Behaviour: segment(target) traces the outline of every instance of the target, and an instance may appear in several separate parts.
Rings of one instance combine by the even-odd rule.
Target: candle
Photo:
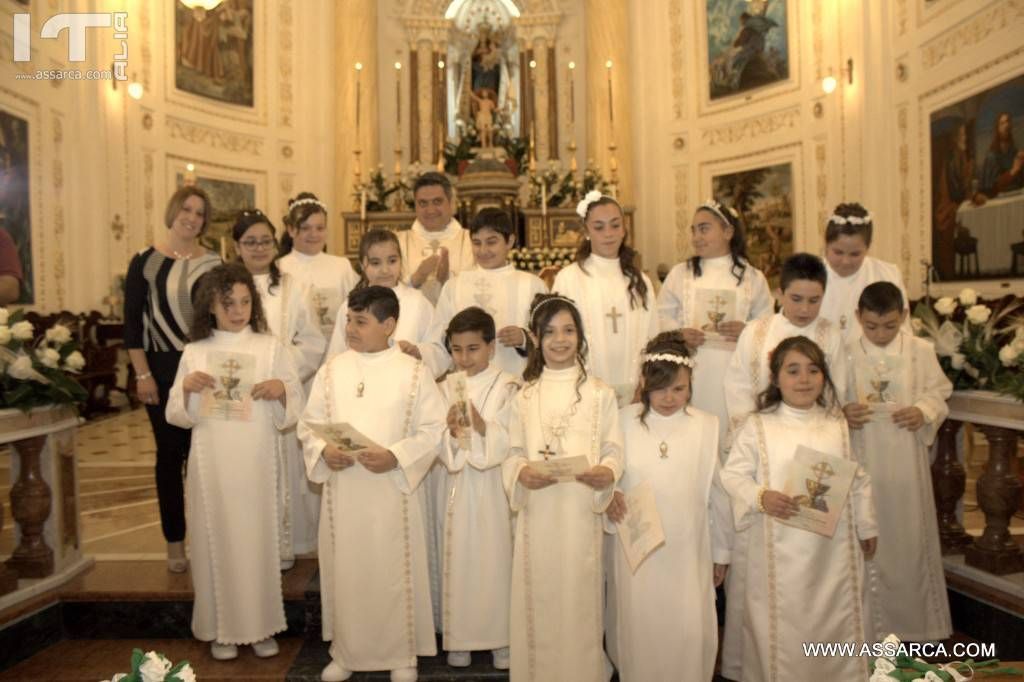
[[[400,129],[401,123],[401,70],[402,66],[400,62],[396,61],[394,65],[395,66],[396,82],[396,124]]]
[[[614,125],[613,104],[612,77],[612,72],[611,72],[613,64],[609,58],[605,64],[607,71],[608,98],[609,112],[609,119],[611,124]]]
[[[547,196],[546,183],[542,177],[541,182],[541,204],[542,216],[546,218],[547,212]]]
[[[366,218],[367,208],[367,199],[366,190],[362,189],[360,193],[360,220],[365,222]]]
[[[356,72],[356,112],[355,116],[356,120],[356,135],[358,139],[360,129],[361,89],[361,71],[363,67],[362,62],[356,62],[355,66]]]
[[[531,126],[533,133],[534,139],[536,135],[536,108],[535,104],[536,96],[535,71],[537,65],[536,61],[531,59],[529,63],[530,73],[529,103],[530,109]]]
[[[227,236],[220,236],[220,253],[222,262],[227,262],[228,258],[228,253]]]
[[[570,89],[570,124],[574,126],[575,116],[575,108],[574,79],[575,61],[571,61],[567,64],[570,71],[569,83]]]

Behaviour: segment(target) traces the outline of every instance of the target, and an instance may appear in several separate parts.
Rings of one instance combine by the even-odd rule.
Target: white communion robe
[[[352,349],[332,358],[318,371],[297,431],[303,443],[309,479],[324,484],[319,543],[323,639],[330,642],[330,656],[344,668],[352,671],[391,670],[417,666],[417,656],[436,655],[425,538],[425,515],[420,484],[436,459],[446,415],[443,400],[428,369],[394,347],[375,353],[358,353]],[[341,471],[330,471],[321,455],[326,443],[310,430],[309,423],[347,423],[395,455],[399,466],[383,474],[374,474],[358,463]],[[364,383],[364,396],[357,397],[357,384]]]
[[[718,634],[712,564],[729,564],[733,524],[728,497],[719,480],[718,436],[717,417],[691,407],[666,417],[652,410],[646,417],[646,426],[639,421],[643,404],[632,404],[619,411],[628,465],[618,487],[627,492],[644,481],[652,486],[667,541],[646,558],[634,575],[617,541],[614,545],[614,580],[610,580],[607,647],[623,682],[688,679],[709,680],[713,677],[718,645]],[[662,457],[659,444],[667,444],[666,457]]]
[[[470,398],[486,424],[486,437],[472,430],[470,450],[462,450],[446,429],[444,436],[444,463],[448,470],[443,535],[443,648],[449,651],[491,650],[506,647],[509,643],[509,597],[512,567],[512,520],[507,498],[503,488],[501,466],[508,454],[509,443],[506,425],[512,399],[519,387],[516,378],[493,365],[466,380]]]
[[[269,330],[291,355],[301,381],[307,384],[320,365],[326,345],[322,332],[310,315],[308,286],[300,285],[292,275],[283,272],[278,284],[270,291],[270,274],[261,274],[253,276],[262,304]],[[279,539],[282,560],[291,560],[298,554],[310,553],[316,550],[320,495],[311,486],[306,476],[302,450],[294,428],[278,434],[280,460],[278,467],[278,507],[280,519]],[[304,406],[305,398],[304,392],[301,400]]]
[[[503,466],[503,481],[515,519],[511,599],[510,652],[512,682],[540,681],[607,682],[603,645],[604,571],[603,514],[612,498],[614,485],[599,492],[577,481],[563,482],[538,490],[530,490],[517,481],[521,470],[531,462],[545,459],[540,451],[553,449],[558,457],[586,455],[591,465],[604,465],[612,471],[617,482],[624,468],[621,434],[614,391],[592,375],[578,389],[582,399],[577,403],[577,367],[560,370],[544,369],[540,379],[522,389],[513,400],[509,421],[510,453]]]
[[[643,306],[639,301],[635,307],[630,306],[628,279],[622,272],[618,258],[610,259],[592,255],[584,261],[585,273],[576,262],[558,272],[551,290],[574,300],[579,307],[589,348],[588,369],[614,389],[619,406],[631,403],[639,378],[640,356],[648,340],[657,334],[659,323],[653,285],[645,273],[641,275],[648,288]]]
[[[321,252],[311,256],[293,250],[278,260],[278,265],[282,272],[291,274],[301,283],[309,286],[310,306],[314,319],[319,325],[324,336],[329,342],[338,310],[358,281],[358,277],[347,258]]]
[[[851,340],[861,334],[861,328],[856,316],[860,295],[865,287],[876,282],[885,281],[892,282],[900,289],[905,306],[909,306],[909,300],[899,268],[895,265],[870,256],[866,256],[857,272],[847,277],[842,277],[836,273],[828,263],[827,259],[823,259],[827,270],[827,283],[820,311],[821,316],[832,321],[841,331],[845,340]],[[909,316],[903,327],[905,331],[910,332]]]
[[[511,264],[490,270],[477,267],[463,272],[446,282],[438,299],[431,339],[446,361],[445,369],[451,362],[445,347],[445,334],[447,327],[455,315],[468,307],[475,306],[482,308],[495,319],[496,332],[507,326],[519,327],[525,330],[529,328],[529,312],[534,296],[539,293],[547,293],[547,288],[543,280],[533,274],[518,270]],[[526,364],[526,358],[514,349],[497,342],[494,362],[511,375],[521,376]]]
[[[434,307],[419,290],[400,282],[393,290],[399,301],[399,316],[395,330],[388,344],[393,346],[399,341],[406,341],[415,345],[420,349],[423,360],[434,376],[438,376],[444,371],[438,368],[445,363],[430,345],[428,336],[434,319]],[[345,334],[346,319],[348,311],[347,300],[342,303],[337,316],[326,354],[328,359],[348,350]]]
[[[696,303],[697,290],[734,290],[736,298],[732,311],[723,321],[739,320],[746,323],[772,313],[773,301],[767,281],[762,272],[748,263],[739,283],[733,273],[733,260],[731,254],[722,257],[701,259],[701,276],[696,278],[689,261],[678,264],[671,269],[658,294],[658,306],[661,330],[666,331],[688,328],[700,329],[709,321],[696,319],[700,308]],[[737,344],[721,339],[708,340],[697,349],[694,358],[696,366],[692,374],[692,405],[717,416],[719,420],[719,446],[724,460],[727,430],[729,423],[723,379]]]
[[[846,459],[853,459],[846,424],[841,414],[831,415],[818,406],[802,411],[782,403],[775,411],[751,415],[737,434],[720,479],[731,498],[736,528],[747,532],[748,548],[744,558],[747,587],[744,592],[741,672],[721,670],[724,676],[746,682],[776,680],[867,680],[869,657],[805,657],[802,643],[823,642],[865,643],[869,638],[870,617],[865,594],[864,556],[858,540],[877,536],[869,475],[859,466],[834,534],[831,538],[779,523],[774,517],[756,510],[759,488],[783,489],[788,468],[799,445]]]
[[[856,368],[872,366],[885,356],[899,358],[895,397],[897,407],[917,406],[924,415],[925,423],[918,431],[912,432],[894,425],[888,412],[873,415],[873,420],[860,429],[851,431],[854,448],[859,460],[871,476],[879,530],[878,548],[874,561],[868,562],[868,585],[874,619],[869,632],[879,641],[892,632],[905,641],[932,641],[948,638],[952,630],[939,538],[929,462],[929,449],[948,413],[947,402],[953,388],[939,365],[932,344],[902,332],[886,348],[879,348],[862,337],[848,343],[851,360],[846,402],[856,402]]]
[[[462,226],[454,217],[443,230],[434,232],[428,231],[417,219],[409,230],[396,232],[402,253],[402,280],[407,282],[425,259],[438,253],[441,248],[447,248],[449,261],[449,276],[471,269],[475,263],[469,231]],[[443,285],[432,273],[423,283],[420,290],[433,305],[437,303]]]
[[[167,422],[192,431],[186,482],[186,513],[190,536],[191,573],[195,594],[191,628],[196,639],[230,644],[251,644],[286,629],[280,571],[278,494],[279,431],[294,425],[302,409],[303,393],[291,355],[271,334],[257,334],[247,327],[241,332],[213,331],[213,337],[186,345],[166,409]],[[182,382],[189,373],[200,370],[217,377],[217,371],[209,365],[211,352],[245,353],[256,358],[252,374],[254,383],[274,378],[281,380],[286,388],[286,407],[278,401],[252,401],[250,421],[229,421],[200,415],[200,394],[190,394],[186,402]]]

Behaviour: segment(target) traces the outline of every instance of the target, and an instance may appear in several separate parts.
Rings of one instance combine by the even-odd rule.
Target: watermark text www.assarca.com
[[[115,42],[119,47],[113,56],[112,68],[108,70],[98,69],[40,69],[16,74],[16,79],[33,80],[127,80],[128,41],[127,12],[108,13],[64,13],[51,16],[42,25],[38,36],[43,39],[57,39],[62,31],[68,30],[68,61],[74,63],[86,61],[86,34],[89,29],[112,29]],[[32,62],[32,15],[27,13],[13,14],[14,62]]]
[[[953,657],[957,659],[970,658],[976,659],[996,657],[996,648],[994,643],[967,642],[954,642],[948,649],[946,643],[936,642],[913,643],[909,642],[885,642],[872,643],[830,642],[803,642],[803,652],[805,657],[846,657],[861,656],[893,658],[900,656],[928,659]]]

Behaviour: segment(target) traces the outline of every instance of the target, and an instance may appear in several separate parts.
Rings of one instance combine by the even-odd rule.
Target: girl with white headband
[[[719,423],[719,446],[724,450],[726,433],[729,422],[722,380],[736,346],[736,341],[748,321],[773,313],[772,298],[766,278],[747,258],[744,229],[737,210],[710,197],[696,209],[691,227],[691,237],[694,255],[686,261],[675,265],[669,273],[658,295],[658,310],[662,330],[680,330],[690,352],[701,369],[693,379],[691,403],[717,416]]]
[[[646,342],[659,331],[653,290],[650,279],[639,269],[637,252],[627,245],[624,215],[618,201],[593,190],[577,205],[577,213],[583,221],[585,230],[584,239],[578,249],[575,263],[560,270],[551,289],[576,301],[592,345],[588,368],[615,389],[619,405],[628,404],[633,398],[639,370],[639,355]]]
[[[329,343],[338,310],[359,279],[347,258],[326,253],[327,227],[327,206],[312,193],[302,192],[288,202],[288,212],[283,219],[288,233],[282,237],[281,257],[278,263],[281,272],[288,273],[310,287],[312,311],[325,337]]]
[[[830,216],[825,230],[827,282],[820,315],[836,324],[842,333],[844,341],[855,340],[861,336],[861,330],[856,315],[858,300],[863,289],[870,284],[881,281],[890,281],[899,288],[905,301],[909,301],[899,268],[894,264],[880,260],[868,255],[873,235],[873,218],[860,203],[840,203]],[[904,325],[904,331],[911,333],[908,320]]]
[[[714,588],[723,582],[730,559],[733,526],[728,497],[719,481],[717,416],[690,406],[692,379],[705,368],[694,368],[694,362],[679,331],[661,333],[648,343],[642,358],[640,403],[628,405],[619,412],[628,467],[617,487],[628,492],[645,483],[652,488],[666,540],[633,571],[619,545],[613,545],[613,576],[609,581],[608,649],[623,682],[678,679],[709,680],[713,677],[718,643]],[[607,515],[617,529],[626,506],[622,491],[617,491]]]

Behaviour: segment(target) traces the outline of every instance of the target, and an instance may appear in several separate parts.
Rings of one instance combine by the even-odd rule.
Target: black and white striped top
[[[188,259],[170,259],[152,246],[135,255],[130,262],[125,282],[124,314],[125,318],[124,339],[126,349],[142,349],[146,351],[182,351],[187,342],[193,314],[192,297],[197,281],[201,276],[222,262],[217,255],[210,252]]]

